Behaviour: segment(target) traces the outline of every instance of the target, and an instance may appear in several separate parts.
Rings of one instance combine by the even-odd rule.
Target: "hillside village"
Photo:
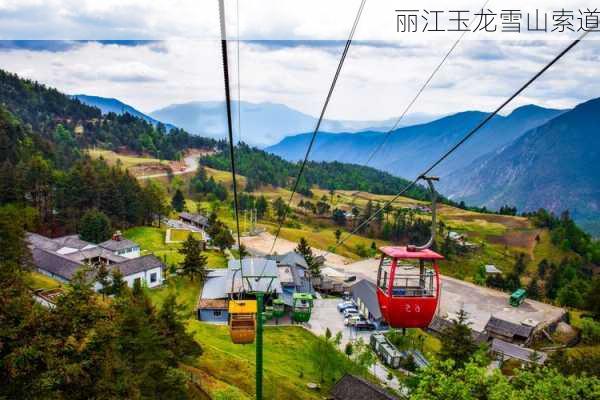
[[[259,271],[275,279],[262,279],[253,283],[268,289],[265,312],[265,327],[300,326],[317,336],[332,332],[340,332],[340,348],[357,341],[367,343],[380,358],[377,362],[381,371],[390,370],[394,378],[390,382],[382,371],[374,378],[393,392],[402,393],[405,374],[412,374],[408,360],[414,360],[422,369],[437,357],[432,349],[438,347],[440,338],[454,325],[462,312],[466,312],[466,324],[475,343],[486,346],[489,357],[498,369],[510,365],[545,364],[552,353],[539,349],[551,343],[564,343],[570,346],[582,340],[575,329],[569,326],[567,309],[528,299],[516,307],[510,305],[510,294],[447,276],[442,277],[443,298],[436,316],[427,329],[419,334],[430,345],[411,348],[396,347],[385,334],[378,340],[376,335],[389,329],[380,311],[376,294],[378,257],[359,260],[329,254],[316,247],[311,250],[321,264],[319,277],[314,276],[304,256],[297,251],[297,244],[284,238],[278,247],[282,252],[274,256],[264,255],[263,243],[270,240],[269,227],[259,222],[243,240],[245,255],[242,260],[237,259],[234,253],[226,249],[228,261],[207,262],[205,278],[187,286],[197,297],[188,299],[189,318],[213,325],[226,327],[230,318],[230,299],[248,298],[242,276],[258,275]],[[115,233],[109,240],[95,245],[84,241],[74,235],[52,239],[29,233],[27,238],[33,253],[36,270],[65,284],[78,268],[85,264],[95,267],[105,265],[110,270],[119,270],[128,286],[134,287],[136,279],[151,292],[169,290],[183,272],[177,266],[151,254],[153,248],[145,248],[129,239],[127,231]],[[199,212],[183,211],[161,221],[162,242],[176,247],[193,234],[201,244],[200,248],[218,250],[209,235],[211,218]],[[445,237],[468,254],[481,253],[487,244],[468,234],[449,230]],[[307,323],[294,322],[292,318],[297,307],[296,296],[310,293],[311,318]],[[420,202],[409,206],[411,199],[405,199],[403,205],[425,217],[432,211]],[[357,309],[360,319],[347,318],[339,312],[341,304]],[[481,264],[487,278],[504,274],[502,270],[491,264]],[[201,208],[203,203],[186,202],[185,208]],[[220,206],[219,217],[227,218],[227,210]],[[455,211],[442,207],[442,215],[452,215]],[[97,282],[94,289],[101,290]],[[54,261],[48,261],[50,253]],[[231,248],[238,253],[237,246]]]

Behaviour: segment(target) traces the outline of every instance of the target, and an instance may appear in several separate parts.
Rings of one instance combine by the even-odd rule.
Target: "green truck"
[[[518,307],[519,306],[523,303],[526,298],[526,293],[525,289],[521,288],[512,293],[512,294],[509,299],[509,304],[514,307]]]

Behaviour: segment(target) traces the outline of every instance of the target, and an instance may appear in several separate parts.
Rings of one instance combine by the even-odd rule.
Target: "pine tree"
[[[177,211],[177,212],[181,212],[184,210],[185,204],[185,199],[183,194],[180,189],[177,189],[172,199],[171,206],[172,204],[173,209]]]
[[[119,297],[126,293],[127,289],[127,284],[123,278],[123,275],[120,270],[115,268],[111,272],[111,277],[110,294],[115,295],[113,296]]]
[[[452,324],[445,329],[441,337],[442,348],[439,354],[442,359],[453,359],[459,368],[463,366],[467,362],[477,349],[477,347],[472,338],[468,320],[468,314],[462,308],[457,315],[457,319],[452,321]]]
[[[268,203],[264,195],[262,195],[257,198],[256,204],[256,208],[257,218],[261,218],[261,219],[265,216],[268,211]]]
[[[173,360],[189,360],[194,359],[202,354],[202,348],[191,336],[186,333],[185,320],[185,306],[181,304],[177,304],[175,294],[171,293],[166,297],[158,314],[158,318],[160,333],[164,340],[166,347],[173,355]]]
[[[95,209],[91,209],[84,214],[80,222],[79,234],[82,240],[88,241],[94,243],[99,243],[108,240],[112,234],[111,224],[109,218],[102,212]]]
[[[312,277],[320,277],[320,270],[321,264],[315,260],[315,257],[313,253],[312,249],[305,238],[301,237],[295,252],[303,256],[311,272]]]
[[[194,277],[198,275],[201,281],[204,281],[206,277],[206,268],[207,258],[202,253],[202,242],[190,234],[179,250],[180,254],[184,255],[184,259],[180,264],[184,274],[189,276],[193,282]]]
[[[336,244],[339,244],[341,236],[342,233],[340,229],[336,229],[335,233],[334,233],[336,240]]]
[[[104,263],[100,263],[96,273],[96,280],[101,286],[99,292],[102,294],[103,300],[107,294],[110,294],[111,288],[110,284],[111,284],[109,276],[110,276],[109,271]]]

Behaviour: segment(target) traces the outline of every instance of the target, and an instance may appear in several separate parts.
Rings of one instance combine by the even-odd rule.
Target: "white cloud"
[[[9,39],[159,39],[182,38],[217,39],[219,35],[217,0],[0,0],[0,38]],[[239,26],[243,39],[293,40],[298,39],[346,39],[361,0],[225,0],[228,31],[235,34],[236,11],[238,2],[240,10]],[[442,10],[446,12],[444,20],[450,19],[449,10],[469,10],[474,14],[483,4],[484,0],[454,0],[451,4],[441,0],[367,0],[356,35],[357,39],[396,40],[409,38],[415,40],[447,40],[457,37],[456,32],[425,34],[403,34],[396,31],[397,9]],[[588,0],[571,0],[567,6],[564,1],[552,0],[540,0],[528,1],[526,6],[522,0],[505,0],[501,2],[490,0],[486,7],[498,13],[503,9],[518,9],[523,11],[523,25],[527,14],[538,9],[551,14],[553,10],[565,8],[571,10],[584,9],[591,6]],[[466,35],[466,40],[477,39],[484,37],[500,40],[524,38],[524,34],[513,35],[499,32],[495,34],[482,34]],[[544,35],[551,38],[560,38],[566,35]]]
[[[80,93],[117,98],[146,112],[171,104],[197,100],[221,100],[223,96],[220,44],[216,41],[198,40],[171,40],[134,46],[89,42],[66,47],[56,46],[58,51],[36,51],[20,48],[0,51],[0,67],[47,84],[70,94]],[[455,51],[411,111],[429,114],[445,114],[471,109],[490,110],[496,107],[566,45],[567,41],[527,42],[488,42],[464,41]],[[419,43],[396,42],[397,46],[354,45],[350,51],[327,113],[326,118],[366,120],[385,119],[399,115],[451,45],[453,41],[432,41]],[[337,65],[341,47],[323,46],[273,46],[250,43],[241,43],[241,66],[242,100],[256,102],[268,101],[285,104],[308,114],[318,115]],[[597,62],[600,46],[597,41],[585,41],[549,71],[508,108],[530,103],[555,107],[570,107],[581,101],[600,96],[600,84],[596,84]],[[232,41],[230,59],[234,93],[237,76],[236,70],[235,45]]]

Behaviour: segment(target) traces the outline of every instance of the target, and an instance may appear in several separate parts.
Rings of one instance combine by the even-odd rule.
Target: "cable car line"
[[[236,18],[237,38],[236,42],[237,48],[237,55],[236,59],[237,63],[237,95],[238,111],[237,115],[238,119],[238,144],[242,142],[241,114],[241,89],[240,66],[240,34],[239,21],[240,13],[239,0],[236,0]]]
[[[221,44],[223,67],[225,92],[228,128],[228,133],[229,149],[233,184],[234,204],[234,209],[235,215],[238,246],[241,244],[241,240],[238,204],[238,194],[235,163],[234,150],[232,120],[231,100],[228,62],[227,41],[225,19],[224,0],[219,0],[220,33],[221,35]],[[242,263],[240,258],[240,272],[242,269]]]
[[[476,126],[470,131],[459,141],[442,155],[442,156],[412,181],[390,200],[381,207],[372,215],[348,234],[333,247],[331,251],[327,251],[325,255],[329,254],[334,251],[349,238],[366,226],[373,220],[387,207],[395,201],[415,185],[455,151],[467,141],[482,128],[505,107],[510,103],[534,82],[573,48],[581,41],[583,40],[590,31],[586,31],[571,43],[557,55],[497,108],[493,112],[489,114]]]
[[[362,13],[366,0],[361,0],[353,25],[343,51],[324,103],[315,128],[313,132],[304,158],[302,162],[286,207],[282,216],[279,220],[278,226],[269,254],[272,254],[274,250],[276,242],[280,234],[282,226],[291,206],[291,203],[296,192],[302,175],[306,166],[311,151],[317,136],[321,124],[331,98],[336,84],[352,41]]]
[[[387,141],[392,132],[395,130],[423,92],[429,85],[435,76],[453,52],[458,47],[464,36],[471,30],[469,29],[463,31],[438,64],[433,70],[427,79],[414,96],[395,123],[385,134],[383,139],[371,153],[363,166],[367,166],[372,160],[376,153],[381,150],[381,149]],[[490,0],[486,0],[480,9],[484,9]],[[475,19],[470,22],[469,28],[474,23]]]

